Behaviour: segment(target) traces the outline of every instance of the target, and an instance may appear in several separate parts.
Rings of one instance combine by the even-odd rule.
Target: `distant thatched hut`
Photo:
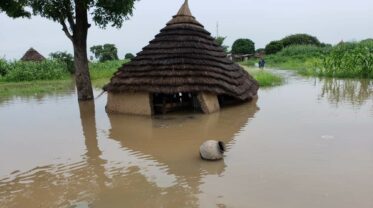
[[[256,97],[258,88],[257,82],[245,71],[238,65],[228,59],[224,51],[198,21],[192,15],[186,0],[180,10],[160,33],[129,63],[122,66],[113,76],[110,83],[105,86],[104,90],[108,92],[108,102],[106,108],[108,112],[112,112],[143,115],[151,115],[188,107],[194,109],[199,109],[206,113],[212,113],[218,111],[226,102],[249,101]]]
[[[39,52],[32,48],[30,48],[23,56],[21,59],[21,61],[41,61],[45,60],[45,57],[40,54]]]

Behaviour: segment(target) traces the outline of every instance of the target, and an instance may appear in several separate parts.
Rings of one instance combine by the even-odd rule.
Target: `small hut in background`
[[[39,52],[32,48],[30,48],[23,56],[21,59],[21,61],[44,61],[45,59],[46,58],[39,53]]]
[[[228,103],[249,101],[257,96],[258,84],[244,69],[227,58],[227,55],[211,35],[192,15],[186,0],[179,11],[160,33],[130,62],[124,65],[115,73],[110,82],[103,89],[108,92],[107,112],[143,115],[151,115],[189,108],[207,113],[219,111],[220,107]]]

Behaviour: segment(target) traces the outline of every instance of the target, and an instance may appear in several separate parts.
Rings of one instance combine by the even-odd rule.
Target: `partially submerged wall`
[[[118,113],[138,115],[144,115],[149,116],[153,114],[152,109],[150,94],[146,92],[140,92],[132,93],[128,92],[118,93],[114,93],[108,92],[108,99],[107,103],[106,110],[109,113]]]
[[[220,107],[217,95],[212,93],[204,92],[200,92],[197,97],[203,112],[207,114],[210,114],[216,112],[220,110]]]

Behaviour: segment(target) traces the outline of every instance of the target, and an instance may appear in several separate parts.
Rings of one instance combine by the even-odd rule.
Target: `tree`
[[[133,60],[132,59],[136,57],[131,53],[127,53],[126,55],[125,53],[125,59]]]
[[[25,0],[17,0],[19,1],[11,0],[1,0],[0,3],[0,12],[5,12],[8,16],[13,18],[24,17],[30,17],[30,13],[25,10],[24,8],[26,5],[27,1]]]
[[[284,48],[284,46],[282,42],[283,41],[271,41],[270,43],[266,45],[265,50],[265,52],[267,55],[274,54],[280,51]]]
[[[52,59],[65,63],[68,71],[72,74],[74,74],[74,59],[73,55],[67,52],[60,52],[61,51],[57,52],[51,53],[49,55]]]
[[[226,37],[219,36],[215,38],[216,43],[221,47],[222,47],[225,52],[227,53],[228,51],[229,46],[227,46],[223,44],[226,38]]]
[[[255,45],[253,41],[249,39],[237,39],[232,46],[232,53],[235,54],[254,54],[255,52]]]
[[[135,0],[49,0],[1,0],[0,9],[5,12],[11,17],[29,17],[30,13],[23,9],[27,7],[31,8],[33,15],[39,15],[58,23],[62,26],[62,30],[72,43],[74,51],[75,77],[79,100],[89,100],[93,99],[93,92],[88,68],[87,47],[87,40],[88,30],[91,25],[88,20],[88,16],[92,17],[92,21],[101,28],[106,28],[108,25],[119,28],[122,26],[124,20],[128,19],[132,14]]]
[[[110,60],[118,60],[117,49],[115,45],[113,44],[103,44],[105,45],[101,45],[93,46],[90,48],[90,50],[94,55],[96,59],[97,59],[101,62],[109,61]]]
[[[321,43],[320,42],[316,37],[306,34],[296,34],[285,37],[281,41],[284,47],[287,47],[291,45],[313,45],[320,46]]]

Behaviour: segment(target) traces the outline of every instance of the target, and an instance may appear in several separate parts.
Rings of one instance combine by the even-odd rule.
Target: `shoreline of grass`
[[[274,54],[268,55],[265,57],[266,65],[272,68],[279,69],[293,70],[298,72],[298,74],[306,76],[341,78],[366,78],[373,79],[373,40],[365,40],[358,42],[353,42],[339,43],[338,45],[331,47],[322,47],[311,45],[293,45],[285,48]],[[252,59],[245,62],[245,65],[254,66],[258,61],[258,59]]]
[[[252,75],[254,79],[258,81],[260,87],[269,87],[278,86],[283,84],[285,80],[282,76],[274,74],[270,72],[263,70],[250,66],[247,65],[243,63],[239,64],[251,75]]]

